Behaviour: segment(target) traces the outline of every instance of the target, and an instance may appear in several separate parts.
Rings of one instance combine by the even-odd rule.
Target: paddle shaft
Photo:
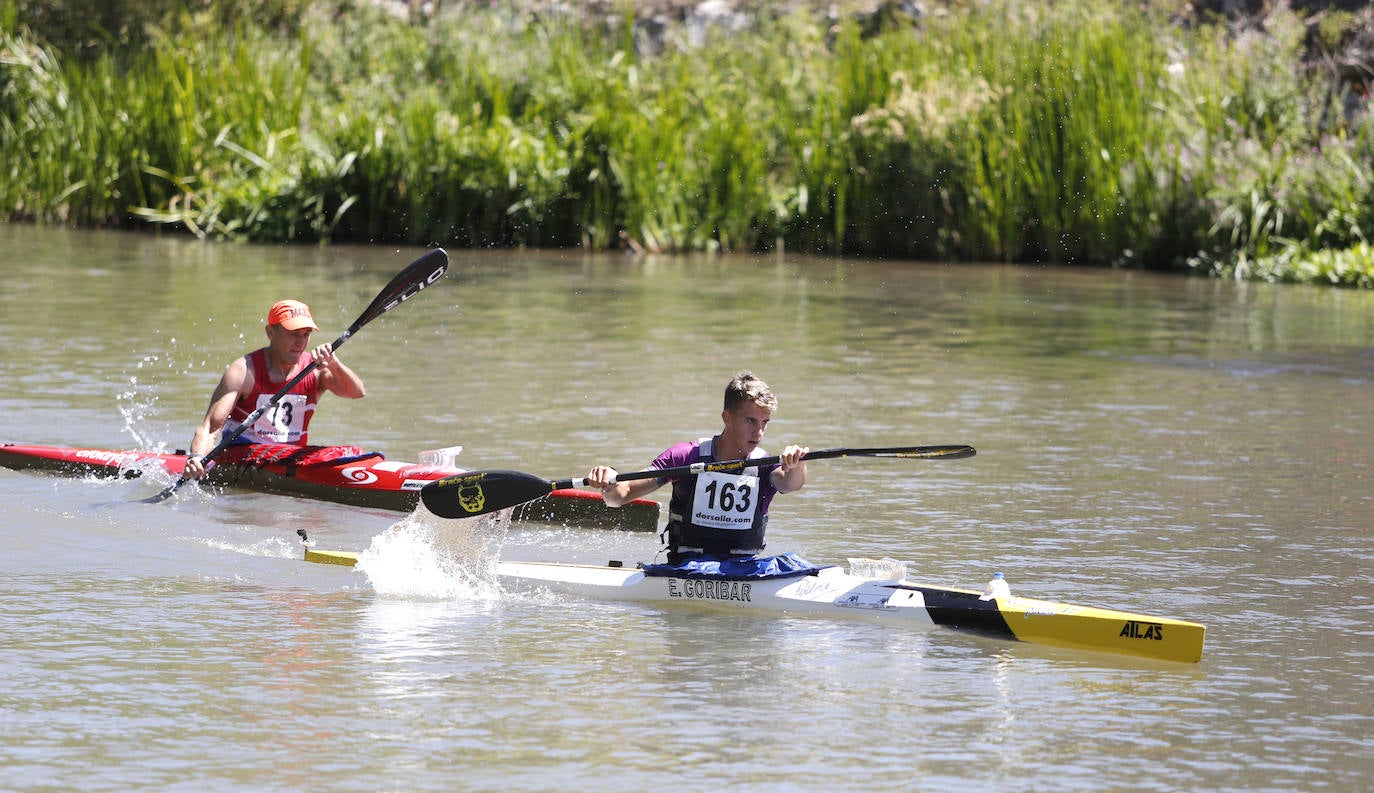
[[[973,447],[963,445],[863,448],[835,448],[807,452],[802,461],[849,457],[869,457],[943,459],[958,459],[972,456],[976,453]],[[688,465],[626,473],[617,473],[613,482],[631,481],[652,478],[668,478],[688,474],[697,474],[707,472],[733,471],[761,465],[774,465],[783,461],[780,455],[715,462],[699,462]],[[586,486],[585,478],[572,478],[551,482],[552,489],[580,488]]]
[[[583,477],[552,481],[524,472],[504,470],[483,470],[463,473],[430,482],[421,489],[421,497],[426,507],[436,515],[446,518],[476,517],[544,497],[556,490],[584,487],[587,483]],[[881,457],[915,459],[957,459],[974,456],[976,452],[973,447],[962,445],[826,449],[807,453],[804,460],[844,457]],[[780,455],[718,462],[703,462],[682,466],[617,474],[616,482],[653,478],[669,478],[683,475],[736,470],[782,462]]]
[[[418,259],[391,280],[347,330],[330,344],[331,350],[337,350],[365,325],[405,301],[442,277],[447,269],[448,257],[444,249],[433,249]],[[233,431],[223,434],[218,444],[201,457],[202,464],[208,463],[230,446],[265,413],[277,405],[286,395],[318,366],[318,361],[312,359],[309,364],[289,380],[265,403],[249,414]],[[156,503],[171,497],[188,479],[182,475],[177,481],[157,495],[144,501],[148,503]]]

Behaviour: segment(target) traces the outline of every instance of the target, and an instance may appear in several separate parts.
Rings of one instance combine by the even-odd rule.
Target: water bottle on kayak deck
[[[985,601],[997,598],[1011,598],[1009,586],[1002,572],[995,572],[992,579],[987,584],[983,594],[979,599]]]

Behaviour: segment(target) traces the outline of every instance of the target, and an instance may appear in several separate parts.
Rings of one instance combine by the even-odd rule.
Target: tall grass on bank
[[[308,14],[281,28],[169,23],[138,46],[71,57],[11,31],[0,42],[0,216],[86,224],[167,223],[202,235],[240,239],[439,242],[450,245],[623,246],[653,251],[776,249],[941,260],[1041,261],[1193,269],[1227,275],[1356,284],[1371,280],[1365,243],[1374,224],[1373,149],[1364,100],[1343,95],[1303,61],[1303,22],[1287,12],[1271,14],[1263,28],[1181,27],[1158,15],[1116,3],[1011,2],[1007,0],[873,30],[798,14],[696,39],[680,28],[651,43],[631,16],[609,26],[583,20],[523,19],[498,11],[474,12],[419,28],[361,7],[340,18]],[[1348,249],[1325,266],[1310,265],[1319,251]]]
[[[5,177],[0,193],[6,215],[88,225],[128,223],[131,215],[178,222],[197,232],[228,236],[244,233],[259,239],[284,238],[287,226],[308,220],[311,198],[297,172],[315,165],[300,134],[309,49],[281,47],[250,29],[221,37],[216,46],[182,50],[167,40],[125,63],[108,52],[94,59],[59,62],[51,52],[12,36],[0,42],[0,64],[8,78],[0,83],[0,107],[4,108],[0,150]]]
[[[1119,261],[1142,249],[1158,184],[1152,179],[1150,152],[1163,127],[1155,111],[1162,89],[1149,75],[1160,71],[1165,55],[1149,19],[1064,3],[1028,14],[1009,6],[980,25],[961,19],[936,20],[927,36],[885,37],[877,46],[887,50],[889,90],[853,119],[854,149],[863,165],[853,188],[863,221],[852,229],[861,248],[874,246],[924,258],[1099,262]],[[873,45],[855,41],[852,57],[868,59]]]

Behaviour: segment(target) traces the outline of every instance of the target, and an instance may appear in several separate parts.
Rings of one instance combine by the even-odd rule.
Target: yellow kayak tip
[[[346,566],[356,566],[359,556],[353,552],[341,551],[318,550],[307,547],[304,552],[304,561],[320,564],[328,564]]]
[[[298,529],[296,533],[300,538],[301,544],[304,550],[304,561],[314,563],[335,565],[352,567],[357,565],[358,559],[358,554],[345,551],[316,550],[304,529]]]
[[[1202,624],[1183,620],[1025,598],[1011,597],[999,602],[998,607],[1009,629],[1019,640],[1069,648],[1095,650],[1143,658],[1196,664],[1201,660],[1206,630]]]

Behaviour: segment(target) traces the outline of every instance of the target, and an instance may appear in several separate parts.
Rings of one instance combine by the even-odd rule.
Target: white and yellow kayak
[[[997,638],[1119,654],[1155,660],[1194,663],[1201,659],[1206,629],[1201,623],[1017,596],[984,598],[981,591],[923,584],[905,577],[901,566],[867,560],[850,560],[850,568],[824,567],[807,574],[757,579],[657,574],[649,575],[640,567],[582,565],[540,562],[499,562],[497,572],[503,583],[518,589],[541,588],[593,599],[687,604],[699,607],[754,610],[765,612],[893,619],[920,626],[938,626]],[[310,562],[351,566],[357,563],[356,553],[316,550],[307,546],[304,558]]]

